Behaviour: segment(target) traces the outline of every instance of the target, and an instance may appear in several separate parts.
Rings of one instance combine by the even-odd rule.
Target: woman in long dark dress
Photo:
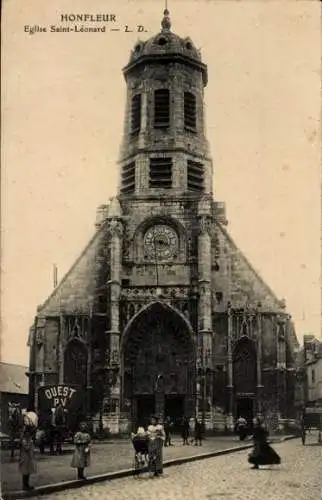
[[[277,465],[281,463],[281,460],[279,456],[272,447],[268,444],[267,440],[268,436],[268,430],[264,427],[260,418],[256,418],[254,422],[253,438],[254,442],[254,447],[248,459],[249,463],[253,464],[253,469],[258,469],[260,465]]]

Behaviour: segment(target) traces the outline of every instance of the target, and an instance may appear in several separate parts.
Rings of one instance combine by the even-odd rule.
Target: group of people
[[[35,446],[39,447],[41,453],[44,453],[45,439],[45,433],[49,441],[50,453],[54,455],[54,444],[56,444],[56,454],[62,454],[62,446],[65,423],[64,418],[64,409],[61,404],[57,404],[55,408],[51,410],[51,419],[45,422],[40,421],[35,411],[30,407],[26,410],[22,409],[19,405],[9,404],[8,409],[9,417],[8,422],[11,453],[11,458],[14,459],[14,453],[17,441],[19,441],[19,456],[18,467],[19,471],[22,476],[22,484],[23,490],[28,491],[34,489],[30,484],[30,476],[36,472]],[[75,445],[71,466],[77,469],[77,473],[78,479],[85,479],[84,474],[84,469],[90,464],[90,448],[91,438],[86,423],[81,422],[73,440]]]
[[[163,475],[163,447],[172,446],[171,436],[174,425],[170,417],[167,417],[163,423],[154,415],[149,424],[145,430],[143,426],[139,426],[136,433],[132,433],[132,440],[136,451],[136,455],[139,465],[146,464],[152,477]],[[203,433],[203,422],[198,417],[192,420],[188,418],[184,418],[181,425],[182,431],[183,445],[189,445],[189,438],[194,441],[196,446],[202,445]]]
[[[168,425],[163,425],[156,416],[152,416],[149,424],[145,430],[141,425],[138,429],[136,433],[132,433],[131,437],[136,451],[136,455],[143,459],[143,455],[147,461],[148,469],[152,477],[156,477],[163,474],[163,449],[166,439],[171,443]],[[147,446],[138,447],[137,444],[138,441],[145,442]],[[167,428],[167,434],[166,436],[165,427]],[[169,421],[166,423],[170,425]],[[144,463],[142,460],[142,466]]]
[[[204,436],[205,429],[204,422],[199,418],[192,418],[184,417],[182,423],[182,429],[181,434],[183,441],[182,445],[188,445],[190,440],[191,445],[194,441],[195,446],[202,445],[202,441]]]
[[[30,484],[30,476],[37,471],[35,456],[35,441],[36,427],[33,422],[28,422],[24,424],[20,441],[19,470],[22,476],[22,484],[23,490],[28,491],[34,489]],[[71,466],[77,470],[77,476],[79,480],[85,480],[84,469],[90,465],[90,457],[91,437],[89,433],[85,422],[81,422],[79,426],[79,430],[75,433],[74,438],[75,449],[72,457]]]
[[[163,475],[163,446],[171,446],[171,430],[173,426],[171,419],[167,418],[163,424],[157,417],[153,415],[147,428],[139,427],[136,433],[132,433],[132,443],[145,439],[147,444],[145,449],[139,448],[145,456],[149,472],[154,477]],[[22,484],[24,491],[33,489],[29,482],[31,474],[36,473],[36,465],[34,453],[34,444],[37,427],[37,418],[34,412],[29,412],[24,417],[24,423],[20,443],[19,470],[22,476]],[[252,464],[252,468],[257,469],[262,465],[281,464],[281,459],[268,442],[268,432],[262,419],[258,417],[253,421],[252,436],[254,443],[254,447],[248,458],[248,462]],[[71,462],[71,466],[77,470],[77,479],[85,480],[84,470],[90,465],[91,449],[91,437],[85,422],[81,422],[73,440],[75,447]],[[194,435],[195,445],[202,444],[203,430],[203,422],[196,418],[194,422]],[[190,424],[189,419],[184,419],[182,426],[183,445],[187,445],[190,434]],[[245,433],[245,424],[239,420],[239,431],[242,439]]]
[[[36,442],[42,455],[45,451],[45,447],[49,446],[50,454],[62,454],[62,445],[67,432],[67,427],[66,423],[67,411],[60,402],[55,407],[49,410],[42,418],[36,433]]]

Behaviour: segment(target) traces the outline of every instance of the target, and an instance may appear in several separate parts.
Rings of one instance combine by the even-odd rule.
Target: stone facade
[[[296,369],[297,371],[295,397],[297,411],[300,416],[304,406],[322,406],[322,342],[312,335],[304,335],[304,346],[299,350],[296,361]]]
[[[31,389],[37,404],[37,390],[41,385],[62,382],[76,383],[87,393],[85,413],[96,425],[98,421],[112,433],[121,433],[144,421],[153,412],[178,419],[184,415],[202,414],[209,430],[232,426],[235,417],[241,413],[250,418],[256,413],[263,413],[273,421],[293,417],[294,373],[293,350],[297,343],[292,323],[283,302],[279,301],[250,265],[228,234],[224,204],[213,199],[213,167],[205,132],[203,95],[207,79],[207,69],[190,39],[179,37],[171,32],[169,18],[166,12],[160,33],[147,41],[137,44],[124,71],[127,88],[127,99],[119,165],[119,193],[108,205],[99,207],[94,237],[76,263],[44,304],[39,307],[30,338],[31,357],[30,368]]]

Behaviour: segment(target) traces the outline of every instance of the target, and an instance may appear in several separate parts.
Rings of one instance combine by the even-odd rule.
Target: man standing
[[[202,446],[203,430],[203,424],[199,418],[197,418],[199,417],[195,418],[195,446],[199,446],[198,445]]]
[[[51,424],[50,429],[51,427],[50,436],[50,454],[62,454],[62,446],[64,434],[65,424],[65,410],[62,404],[59,402],[51,411]],[[56,443],[56,453],[54,449]]]
[[[171,433],[171,428],[173,425],[172,421],[171,423],[171,418],[168,416],[167,415],[164,425],[165,437],[165,441],[164,446],[173,446],[171,442],[171,436],[170,431]]]
[[[62,454],[62,446],[64,434],[65,422],[65,410],[61,402],[60,402],[56,405],[55,412],[55,420],[54,425],[55,423],[56,449],[56,453],[58,454]]]

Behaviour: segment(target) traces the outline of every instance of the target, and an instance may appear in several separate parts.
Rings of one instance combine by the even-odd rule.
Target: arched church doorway
[[[251,426],[252,424],[256,409],[256,389],[257,379],[256,356],[256,348],[253,341],[249,337],[245,335],[238,340],[235,346],[233,354],[233,378],[235,407],[235,417],[237,418],[241,416],[245,418]]]
[[[124,333],[122,341],[123,375],[123,400],[130,408],[131,418],[134,425],[146,425],[151,415],[156,414],[162,418],[169,416],[178,429],[183,415],[192,416],[195,410],[195,346],[192,329],[185,317],[178,311],[172,307],[160,302],[155,302],[143,309],[131,320]]]

